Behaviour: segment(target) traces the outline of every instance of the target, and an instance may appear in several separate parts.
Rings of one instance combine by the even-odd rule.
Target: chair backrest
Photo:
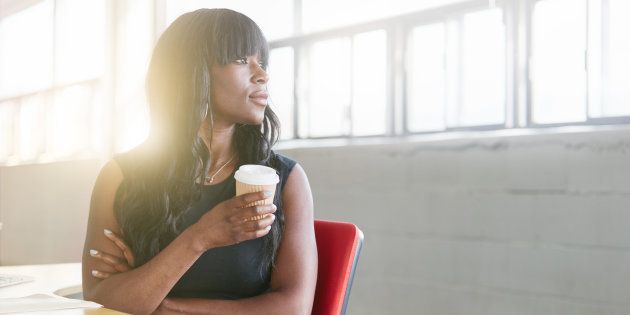
[[[363,240],[363,233],[352,223],[316,220],[314,224],[318,253],[318,274],[312,314],[321,315],[332,315],[345,314],[355,272]]]

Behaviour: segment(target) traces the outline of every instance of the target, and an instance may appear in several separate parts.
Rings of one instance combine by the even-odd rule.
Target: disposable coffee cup
[[[247,164],[239,167],[234,176],[236,183],[236,196],[252,192],[267,191],[273,192],[272,196],[265,199],[253,202],[245,206],[246,207],[257,205],[268,205],[273,204],[274,197],[277,183],[280,181],[275,169],[266,166],[251,164]],[[263,218],[263,215],[258,215],[247,220],[258,220]]]

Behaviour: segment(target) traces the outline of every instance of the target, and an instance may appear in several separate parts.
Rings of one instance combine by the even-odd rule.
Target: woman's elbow
[[[82,296],[83,300],[87,301],[91,301],[97,303],[98,303],[95,298],[95,296],[93,292],[94,291],[93,288],[85,286],[85,282],[82,286]]]
[[[299,303],[293,307],[292,311],[290,314],[306,315],[310,315],[312,311],[312,302],[311,304],[305,303]]]
[[[312,310],[313,302],[313,297],[309,294],[305,292],[300,292],[291,295],[289,304],[291,307],[289,314],[307,315],[311,314]]]
[[[109,298],[97,292],[96,288],[88,289],[87,290],[84,286],[83,291],[83,299],[87,301],[91,301],[99,304],[106,308],[113,310],[127,313],[140,315],[147,314],[152,314],[156,309],[145,306],[143,303],[133,303],[133,305],[121,305],[117,303],[112,303],[111,297]]]

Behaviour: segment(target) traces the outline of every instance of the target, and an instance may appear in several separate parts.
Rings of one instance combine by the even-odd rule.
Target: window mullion
[[[515,1],[506,1],[503,8],[504,19],[504,23],[506,31],[505,35],[506,47],[505,55],[506,57],[506,68],[505,77],[506,81],[505,100],[505,128],[513,128],[518,126],[519,114],[518,105],[519,107],[518,96],[519,74],[518,70],[519,68],[519,30],[518,5]]]
[[[407,39],[408,41],[409,28],[401,23],[395,23],[389,30],[387,38],[388,52],[387,59],[388,87],[386,88],[387,98],[389,102],[388,111],[388,122],[387,133],[393,136],[400,135],[404,135],[409,132],[406,120],[407,112],[407,74],[406,72],[408,60]]]

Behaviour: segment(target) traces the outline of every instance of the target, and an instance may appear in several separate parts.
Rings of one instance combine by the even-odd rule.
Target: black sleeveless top
[[[263,293],[269,289],[270,283],[270,270],[265,270],[262,275],[259,268],[263,255],[264,236],[233,245],[210,249],[203,254],[199,258],[179,280],[169,293],[168,297],[181,297],[223,299],[237,299],[255,296]],[[221,182],[213,185],[203,185],[201,199],[187,210],[181,223],[182,230],[198,221],[202,215],[209,211],[219,203],[236,196],[234,174],[237,168],[236,166],[231,175]],[[276,213],[278,218],[282,210],[281,198],[283,189],[289,174],[296,163],[296,161],[274,152],[275,160],[273,164],[280,179],[276,189],[274,203],[277,207]],[[119,154],[113,157],[120,164],[125,162]],[[125,168],[121,166],[124,175]]]

